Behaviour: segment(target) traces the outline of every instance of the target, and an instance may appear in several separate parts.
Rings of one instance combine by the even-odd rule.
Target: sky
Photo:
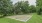
[[[30,5],[36,5],[36,2],[35,4],[36,0],[11,0],[13,3],[14,4],[19,1],[28,1]]]

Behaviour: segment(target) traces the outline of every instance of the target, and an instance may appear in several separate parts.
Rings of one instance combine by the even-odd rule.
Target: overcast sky
[[[30,5],[36,5],[36,2],[35,4],[36,0],[26,0],[28,1]],[[27,1],[25,0],[12,0],[13,4],[14,4],[19,1]]]

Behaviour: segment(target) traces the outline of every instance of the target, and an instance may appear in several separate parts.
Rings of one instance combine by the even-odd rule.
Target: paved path
[[[17,15],[13,16],[9,16],[5,18],[9,18],[21,21],[25,22],[29,20],[32,16],[33,15]]]

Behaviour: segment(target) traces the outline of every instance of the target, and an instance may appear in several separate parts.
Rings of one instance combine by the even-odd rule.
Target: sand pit
[[[17,15],[13,16],[9,16],[5,18],[9,18],[21,21],[25,22],[29,20],[30,18],[31,20],[32,15]]]

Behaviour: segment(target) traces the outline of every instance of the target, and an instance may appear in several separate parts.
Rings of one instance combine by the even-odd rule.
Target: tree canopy
[[[0,0],[0,15],[1,13],[4,17],[5,16],[12,13],[13,9],[12,11],[13,7],[12,2],[9,0]]]
[[[17,2],[15,5],[15,11],[17,14],[21,12],[26,13],[28,13],[28,10],[29,6],[28,1],[23,2],[25,1],[20,1],[22,2]]]
[[[39,15],[42,14],[42,0],[37,0],[37,4],[36,2],[37,6],[37,9],[38,7],[37,11]]]

